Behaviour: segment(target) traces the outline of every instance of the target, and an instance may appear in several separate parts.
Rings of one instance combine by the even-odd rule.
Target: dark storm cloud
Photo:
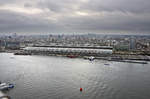
[[[62,32],[87,32],[85,33],[93,32],[112,31],[112,32],[116,31],[121,32],[119,31],[132,32],[142,32],[149,33],[150,31],[150,0],[28,0],[24,1],[20,0],[1,0],[0,3],[0,32],[33,32],[33,33],[37,32],[41,33],[48,32],[57,32],[55,33]]]

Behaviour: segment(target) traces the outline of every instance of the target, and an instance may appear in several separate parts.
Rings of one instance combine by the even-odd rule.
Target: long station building
[[[68,47],[69,48],[65,47],[66,48],[60,47],[28,47],[24,48],[24,50],[25,51],[32,54],[53,54],[68,55],[78,55],[85,56],[92,55],[96,56],[109,55],[113,53],[113,49],[112,47],[108,47],[108,50],[107,47],[102,48],[98,47],[100,48],[92,48],[94,47],[89,48],[91,47],[85,48],[86,47],[82,48],[83,47],[79,48],[81,47],[76,48],[75,46],[74,48],[70,47],[72,48]]]

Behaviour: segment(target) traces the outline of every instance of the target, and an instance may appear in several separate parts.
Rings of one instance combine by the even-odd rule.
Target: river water
[[[95,60],[91,62],[80,58],[73,59],[65,57],[45,56],[16,56],[11,53],[0,53],[0,79],[2,82],[15,83],[15,88],[6,93],[13,98],[11,99],[150,99],[150,64],[141,64],[117,62],[112,62],[100,60]],[[80,92],[80,87],[82,87],[84,91]],[[111,65],[105,65],[109,63]]]

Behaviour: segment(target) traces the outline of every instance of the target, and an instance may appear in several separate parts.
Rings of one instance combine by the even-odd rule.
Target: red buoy
[[[80,92],[81,91],[84,89],[80,88]]]

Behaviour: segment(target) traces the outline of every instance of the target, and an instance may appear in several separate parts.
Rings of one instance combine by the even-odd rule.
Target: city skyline
[[[150,1],[148,0],[114,0],[116,1],[108,0],[54,0],[56,1],[48,0],[25,0],[27,1],[19,0],[3,0],[1,1],[0,2],[0,33],[20,33],[18,34],[24,33],[22,34],[39,33],[43,34],[46,33],[75,33],[73,34],[80,33],[101,33],[105,34],[110,33],[125,34],[150,34]]]

